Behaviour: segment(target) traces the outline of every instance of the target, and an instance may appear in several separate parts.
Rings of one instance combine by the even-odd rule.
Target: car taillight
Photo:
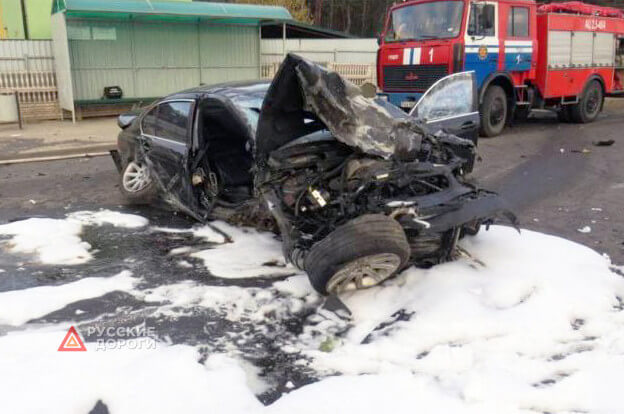
[[[462,72],[464,64],[464,49],[462,43],[455,43],[453,46],[453,60],[452,73]]]

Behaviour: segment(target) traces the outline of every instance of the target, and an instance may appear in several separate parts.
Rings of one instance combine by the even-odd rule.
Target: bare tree
[[[361,11],[361,20],[360,35],[362,36],[366,36],[368,27],[367,28],[366,21],[368,9],[368,1],[366,0],[362,0]]]

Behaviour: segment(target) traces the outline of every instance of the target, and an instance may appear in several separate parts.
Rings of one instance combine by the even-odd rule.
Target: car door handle
[[[476,127],[476,123],[472,121],[470,121],[463,123],[461,126],[461,130],[465,130],[474,128]]]

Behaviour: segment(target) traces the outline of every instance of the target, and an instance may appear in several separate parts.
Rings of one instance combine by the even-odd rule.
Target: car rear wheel
[[[143,162],[131,160],[124,166],[120,176],[120,190],[127,200],[135,204],[145,204],[150,202],[156,197],[156,187],[154,182],[151,178],[147,165]]]
[[[409,259],[410,249],[404,230],[397,221],[384,215],[374,214],[359,217],[337,228],[325,238],[315,244],[305,258],[304,267],[314,288],[321,294],[336,294],[348,291],[376,286],[399,271]]]
[[[499,86],[493,85],[486,90],[481,108],[480,115],[481,115],[480,130],[481,135],[487,137],[493,137],[499,135],[503,130],[507,122],[508,106],[507,97],[503,89]]]
[[[602,107],[604,98],[602,87],[597,80],[591,80],[588,84],[584,91],[582,96],[578,103],[572,106],[570,110],[572,120],[577,123],[586,123],[593,122],[597,117]]]

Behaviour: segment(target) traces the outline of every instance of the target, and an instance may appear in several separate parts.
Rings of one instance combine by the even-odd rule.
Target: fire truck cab
[[[549,4],[538,7],[533,0],[472,1],[468,0],[416,0],[397,4],[390,8],[378,51],[377,66],[378,87],[389,101],[406,110],[414,106],[424,91],[439,79],[450,73],[474,70],[478,89],[481,136],[499,135],[514,116],[525,117],[532,108],[550,108],[558,111],[562,119],[577,122],[592,122],[602,108],[604,97],[623,93],[624,13],[617,9],[589,5],[579,2]]]

